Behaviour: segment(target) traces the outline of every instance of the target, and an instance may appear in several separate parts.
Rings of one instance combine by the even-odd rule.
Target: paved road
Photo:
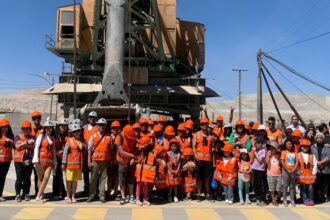
[[[37,203],[33,201],[18,203],[14,201],[14,185],[15,173],[12,167],[7,179],[4,195],[9,199],[6,202],[0,203],[0,219],[52,219],[56,220],[73,219],[100,219],[123,220],[127,219],[140,220],[153,220],[157,219],[172,220],[217,220],[221,219],[240,220],[247,219],[260,220],[287,219],[300,219],[313,220],[330,219],[330,204],[325,204],[312,207],[306,207],[299,205],[296,208],[274,207],[270,205],[264,208],[261,208],[254,205],[247,205],[241,206],[238,204],[229,205],[222,202],[211,202],[207,201],[199,202],[195,201],[187,202],[180,202],[176,204],[158,205],[153,205],[149,207],[138,207],[134,205],[128,204],[124,206],[120,206],[117,202],[110,202],[103,204],[96,202],[89,204],[84,202],[75,204],[67,204],[63,201],[49,202],[42,204]],[[52,187],[48,186],[46,191],[50,192]],[[32,194],[34,187],[32,185]]]

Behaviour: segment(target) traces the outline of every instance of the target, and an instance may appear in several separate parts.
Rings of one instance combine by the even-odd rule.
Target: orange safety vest
[[[205,161],[212,161],[212,154],[211,149],[212,151],[212,146],[213,138],[209,136],[206,137],[206,145],[203,140],[204,138],[202,132],[203,131],[198,131],[198,132],[194,134],[194,135],[196,139],[196,157],[198,160]]]
[[[84,135],[83,133],[84,139],[84,140],[87,144],[89,141],[91,136],[95,134],[96,133],[98,133],[98,129],[97,126],[92,126],[94,127],[90,130],[88,130],[88,125],[84,125],[83,127]]]
[[[43,135],[42,139],[41,144],[39,148],[39,164],[43,166],[54,166],[54,158],[55,160],[53,153],[53,148],[55,143],[53,141],[53,143],[51,146],[49,143],[45,135],[44,137]]]
[[[165,138],[164,141],[163,145],[165,150],[165,151],[169,151],[170,147],[170,143],[168,139]]]
[[[101,137],[98,132],[93,135],[92,160],[95,161],[109,161],[111,160],[111,156],[110,145],[112,140],[110,135],[105,134],[102,140],[101,141]]]
[[[116,138],[120,138],[120,140],[123,150],[124,151],[128,153],[133,153],[136,146],[136,141],[129,141],[125,138],[124,138],[123,134],[119,134]],[[129,163],[131,159],[120,155],[119,151],[117,149],[116,158],[116,159],[119,165],[123,166],[127,166]]]
[[[308,155],[308,161],[307,165],[308,167],[304,166],[306,165],[301,152],[297,155],[299,169],[297,173],[297,181],[300,183],[310,185],[310,184],[314,184],[316,180],[316,175],[314,175],[312,174],[313,166],[313,154]]]
[[[235,186],[235,184],[237,176],[237,159],[234,157],[233,156],[225,165],[222,159],[217,161],[216,169],[214,173],[214,179],[215,179],[225,185],[231,186]]]
[[[154,152],[150,151],[146,157],[144,156],[138,160],[138,164],[136,165],[136,169],[135,173],[136,181],[139,182],[153,183],[155,182],[156,172],[156,158]]]
[[[43,128],[42,126],[38,129],[37,130],[35,126],[32,126],[31,132],[31,136],[32,136],[36,138],[41,134],[42,134]]]
[[[182,137],[178,136],[175,138],[177,139],[179,143],[181,148],[181,152],[183,153],[183,149],[186,148],[192,148],[192,141],[190,137],[180,138]]]
[[[67,167],[65,167],[69,170],[76,169],[82,169],[83,167],[83,146],[82,149],[79,149],[79,143],[84,144],[82,143],[74,138],[75,137],[70,137],[72,138],[68,138],[66,142],[70,148],[68,153],[67,156]]]
[[[13,140],[5,137],[2,137],[0,141],[0,162],[9,162],[13,159],[12,158]]]
[[[184,190],[186,193],[190,192],[194,192],[196,185],[196,179],[194,175],[194,171],[190,170],[187,170],[183,172],[183,184]]]
[[[14,149],[14,161],[17,162],[22,162],[24,161],[24,157],[25,153],[26,153],[32,156],[33,154],[33,149],[21,148],[23,149],[19,150]],[[27,141],[27,139],[24,134],[19,134],[18,136],[20,141],[25,142]]]
[[[169,187],[168,179],[166,171],[166,160],[164,159],[159,159],[161,158],[157,159],[158,165],[157,173],[157,177],[155,181],[155,185],[156,189],[165,189]]]
[[[178,174],[175,175],[171,173],[171,170],[174,169],[178,169],[177,165],[178,166],[179,165],[181,158],[181,154],[177,154],[179,155],[175,158],[176,161],[174,161],[174,157],[173,159],[172,154],[171,150],[170,152],[167,152],[169,160],[168,165],[168,175],[169,185],[173,186],[174,185],[180,185],[182,182],[182,172],[180,167],[179,170]],[[174,162],[176,162],[176,167],[174,166]]]

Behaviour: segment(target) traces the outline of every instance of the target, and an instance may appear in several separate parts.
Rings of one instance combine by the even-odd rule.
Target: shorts
[[[282,177],[280,176],[267,176],[267,180],[269,189],[270,192],[274,192],[275,191],[279,192],[281,191],[282,181]]]
[[[72,169],[68,170],[67,168],[66,173],[66,180],[69,181],[81,181],[82,179],[82,170],[80,169]]]
[[[132,166],[128,165],[127,167],[119,165],[118,168],[118,183],[119,185],[134,184],[135,182],[135,166]]]
[[[210,179],[211,176],[213,172],[212,171],[213,167],[212,165],[212,161],[196,161],[196,178],[197,180],[201,180]]]

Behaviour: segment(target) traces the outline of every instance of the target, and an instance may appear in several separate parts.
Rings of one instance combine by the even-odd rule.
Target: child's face
[[[247,154],[245,153],[244,152],[241,156],[242,159],[245,160],[247,159]]]
[[[224,151],[224,156],[226,157],[230,157],[231,153],[226,151]]]
[[[172,152],[176,152],[178,149],[178,148],[177,144],[173,143],[171,145],[171,150]]]
[[[290,151],[292,150],[293,146],[293,145],[290,141],[286,143],[286,149]]]
[[[166,151],[164,150],[160,152],[159,155],[160,158],[164,158],[166,155]]]
[[[255,147],[258,149],[260,149],[262,147],[262,143],[255,143]]]
[[[305,153],[307,153],[309,149],[309,147],[307,146],[301,146],[302,151]]]
[[[186,161],[190,161],[192,158],[192,156],[191,155],[188,155],[184,156],[184,158]]]

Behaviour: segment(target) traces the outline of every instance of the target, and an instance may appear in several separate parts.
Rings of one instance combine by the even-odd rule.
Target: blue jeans
[[[233,188],[232,186],[224,185],[223,186],[225,194],[225,199],[231,201],[233,201]]]
[[[245,201],[244,200],[243,195],[243,191],[245,187],[245,197],[246,201],[249,201],[249,194],[250,182],[244,182],[239,176],[238,178],[238,186],[239,192],[238,190],[239,196],[240,203],[241,202]]]
[[[301,193],[304,204],[306,202],[313,201],[313,186],[312,184],[306,185],[308,184],[303,184],[299,185],[301,186]]]

